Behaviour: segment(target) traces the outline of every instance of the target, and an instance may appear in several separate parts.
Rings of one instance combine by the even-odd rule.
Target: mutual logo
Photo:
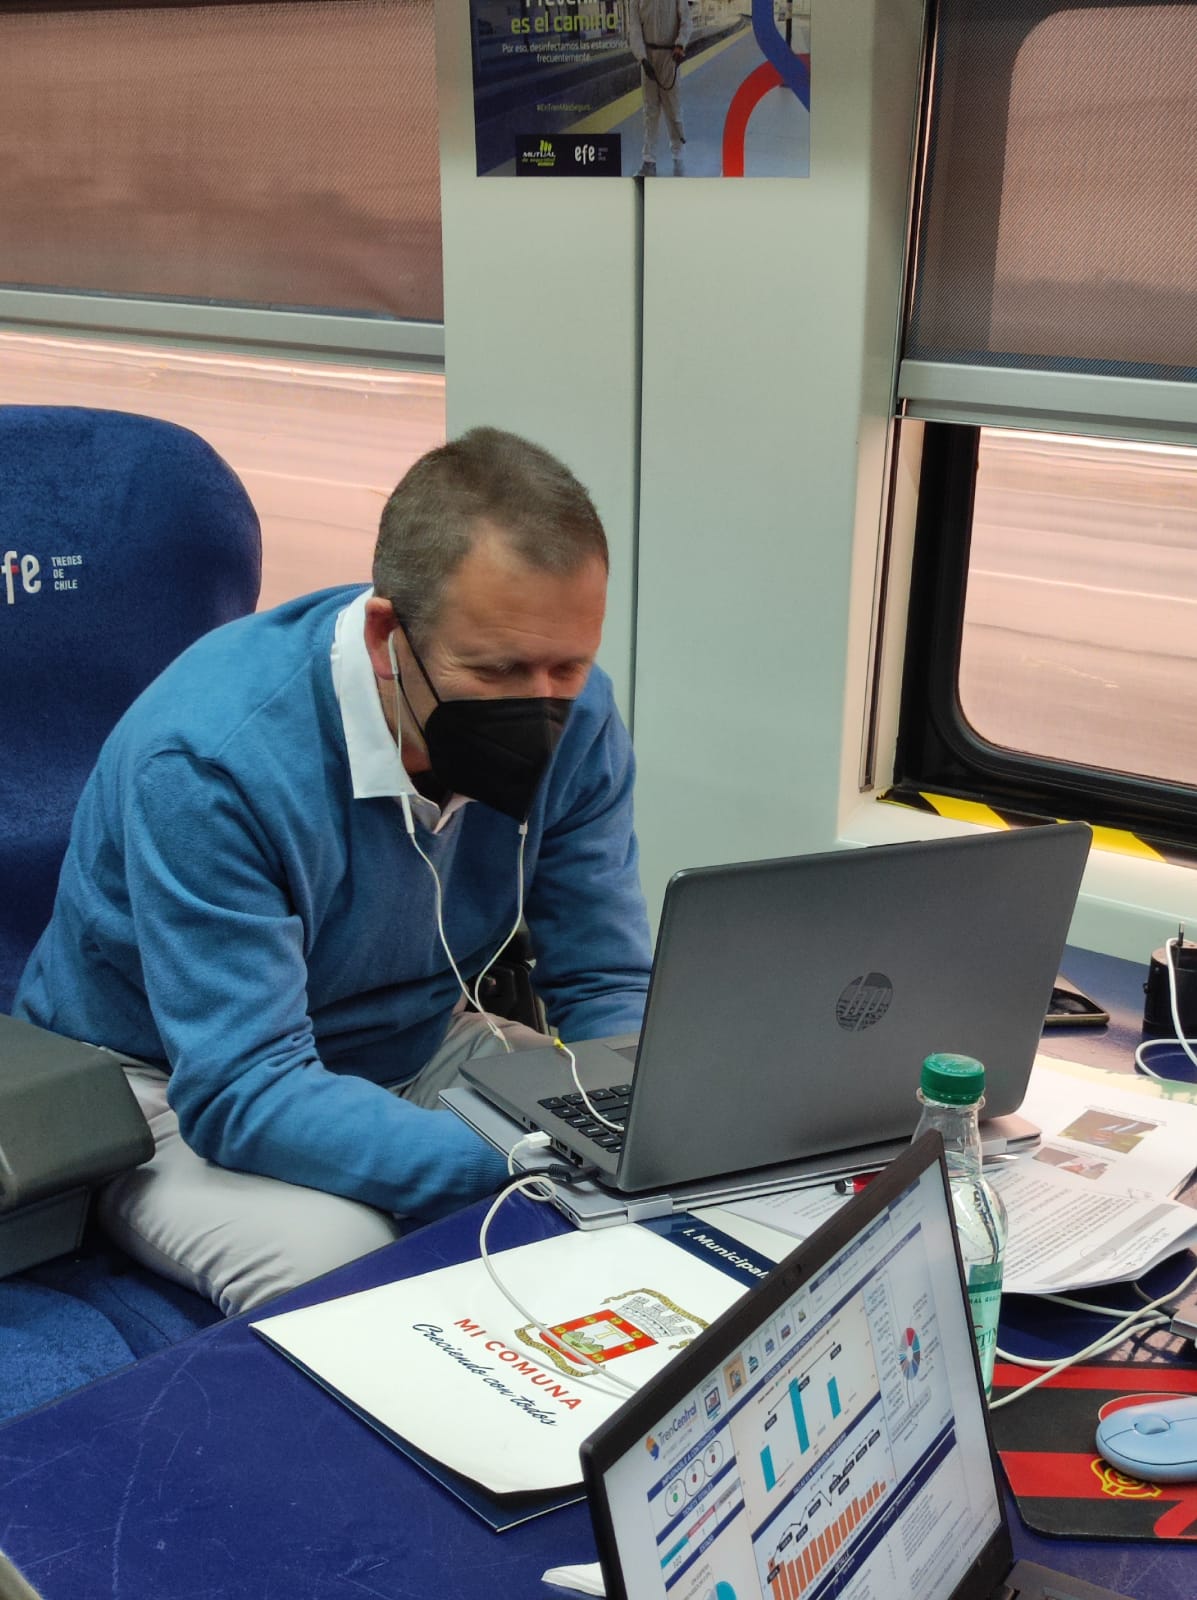
[[[873,1026],[884,1017],[893,999],[893,984],[886,975],[878,972],[870,972],[865,975],[854,978],[841,992],[836,1002],[836,1021],[846,1031],[863,1031]]]
[[[660,1445],[654,1436],[650,1434],[645,1440],[645,1446],[653,1460],[659,1459],[660,1451]]]
[[[45,570],[43,561],[35,555],[11,549],[4,552],[2,560],[3,601],[8,606],[16,605],[22,596],[35,596],[48,586],[57,592],[78,590],[79,569],[85,563],[81,554],[54,555],[49,558],[49,572]]]
[[[552,139],[543,136],[538,139],[532,138],[520,143],[517,152],[517,168],[523,172],[534,171],[547,172],[555,169],[557,165],[557,153]]]

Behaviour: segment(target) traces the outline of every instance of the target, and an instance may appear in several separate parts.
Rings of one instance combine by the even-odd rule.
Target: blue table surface
[[[0,1429],[0,1545],[49,1600],[364,1600],[509,1600],[563,1594],[540,1581],[545,1567],[596,1558],[587,1509],[579,1504],[497,1536],[385,1441],[259,1339],[246,1316],[229,1320]],[[1190,1600],[1197,1591],[1197,1554],[1183,1544],[1047,1540],[1031,1534],[1010,1511],[1016,1554],[1121,1591],[1135,1600]],[[1109,1029],[1052,1029],[1044,1044],[1055,1055],[1128,1070],[1141,1019],[1143,968],[1071,950],[1063,970],[1112,1012]],[[474,1257],[482,1207],[474,1207],[279,1299],[270,1310],[289,1309]],[[1003,1337],[1050,1343],[1061,1352],[1085,1341],[1083,1318],[1014,1300]],[[564,1225],[551,1209],[514,1199],[498,1215],[491,1241],[500,1248],[558,1232]],[[1192,1347],[1157,1338],[1151,1359],[1193,1359]]]

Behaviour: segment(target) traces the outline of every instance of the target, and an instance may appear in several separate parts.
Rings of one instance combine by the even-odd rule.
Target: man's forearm
[[[280,1076],[268,1067],[249,1068],[221,1087],[184,1072],[172,1080],[169,1098],[179,1118],[181,1132],[189,1147],[216,1164],[342,1195],[400,1215],[431,1220],[494,1190],[506,1170],[500,1158],[451,1113],[417,1108],[369,1080],[310,1066]]]

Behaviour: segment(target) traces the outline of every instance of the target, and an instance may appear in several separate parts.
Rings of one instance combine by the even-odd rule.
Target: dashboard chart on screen
[[[902,1197],[752,1332],[617,1468],[616,1514],[622,1552],[639,1545],[637,1568],[659,1574],[659,1593],[673,1600],[794,1600],[840,1594],[856,1600],[884,1600],[896,1593],[916,1593],[928,1600],[949,1595],[998,1523],[994,1484],[951,1241],[922,1212],[919,1185]]]

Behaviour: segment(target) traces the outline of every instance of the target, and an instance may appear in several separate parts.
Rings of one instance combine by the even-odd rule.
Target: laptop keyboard
[[[552,1096],[539,1101],[539,1105],[603,1148],[614,1153],[622,1148],[622,1134],[596,1121],[587,1108],[581,1093],[571,1093],[563,1096]],[[625,1122],[630,1102],[631,1084],[622,1084],[589,1091],[588,1097],[593,1107],[608,1121],[621,1124]]]

